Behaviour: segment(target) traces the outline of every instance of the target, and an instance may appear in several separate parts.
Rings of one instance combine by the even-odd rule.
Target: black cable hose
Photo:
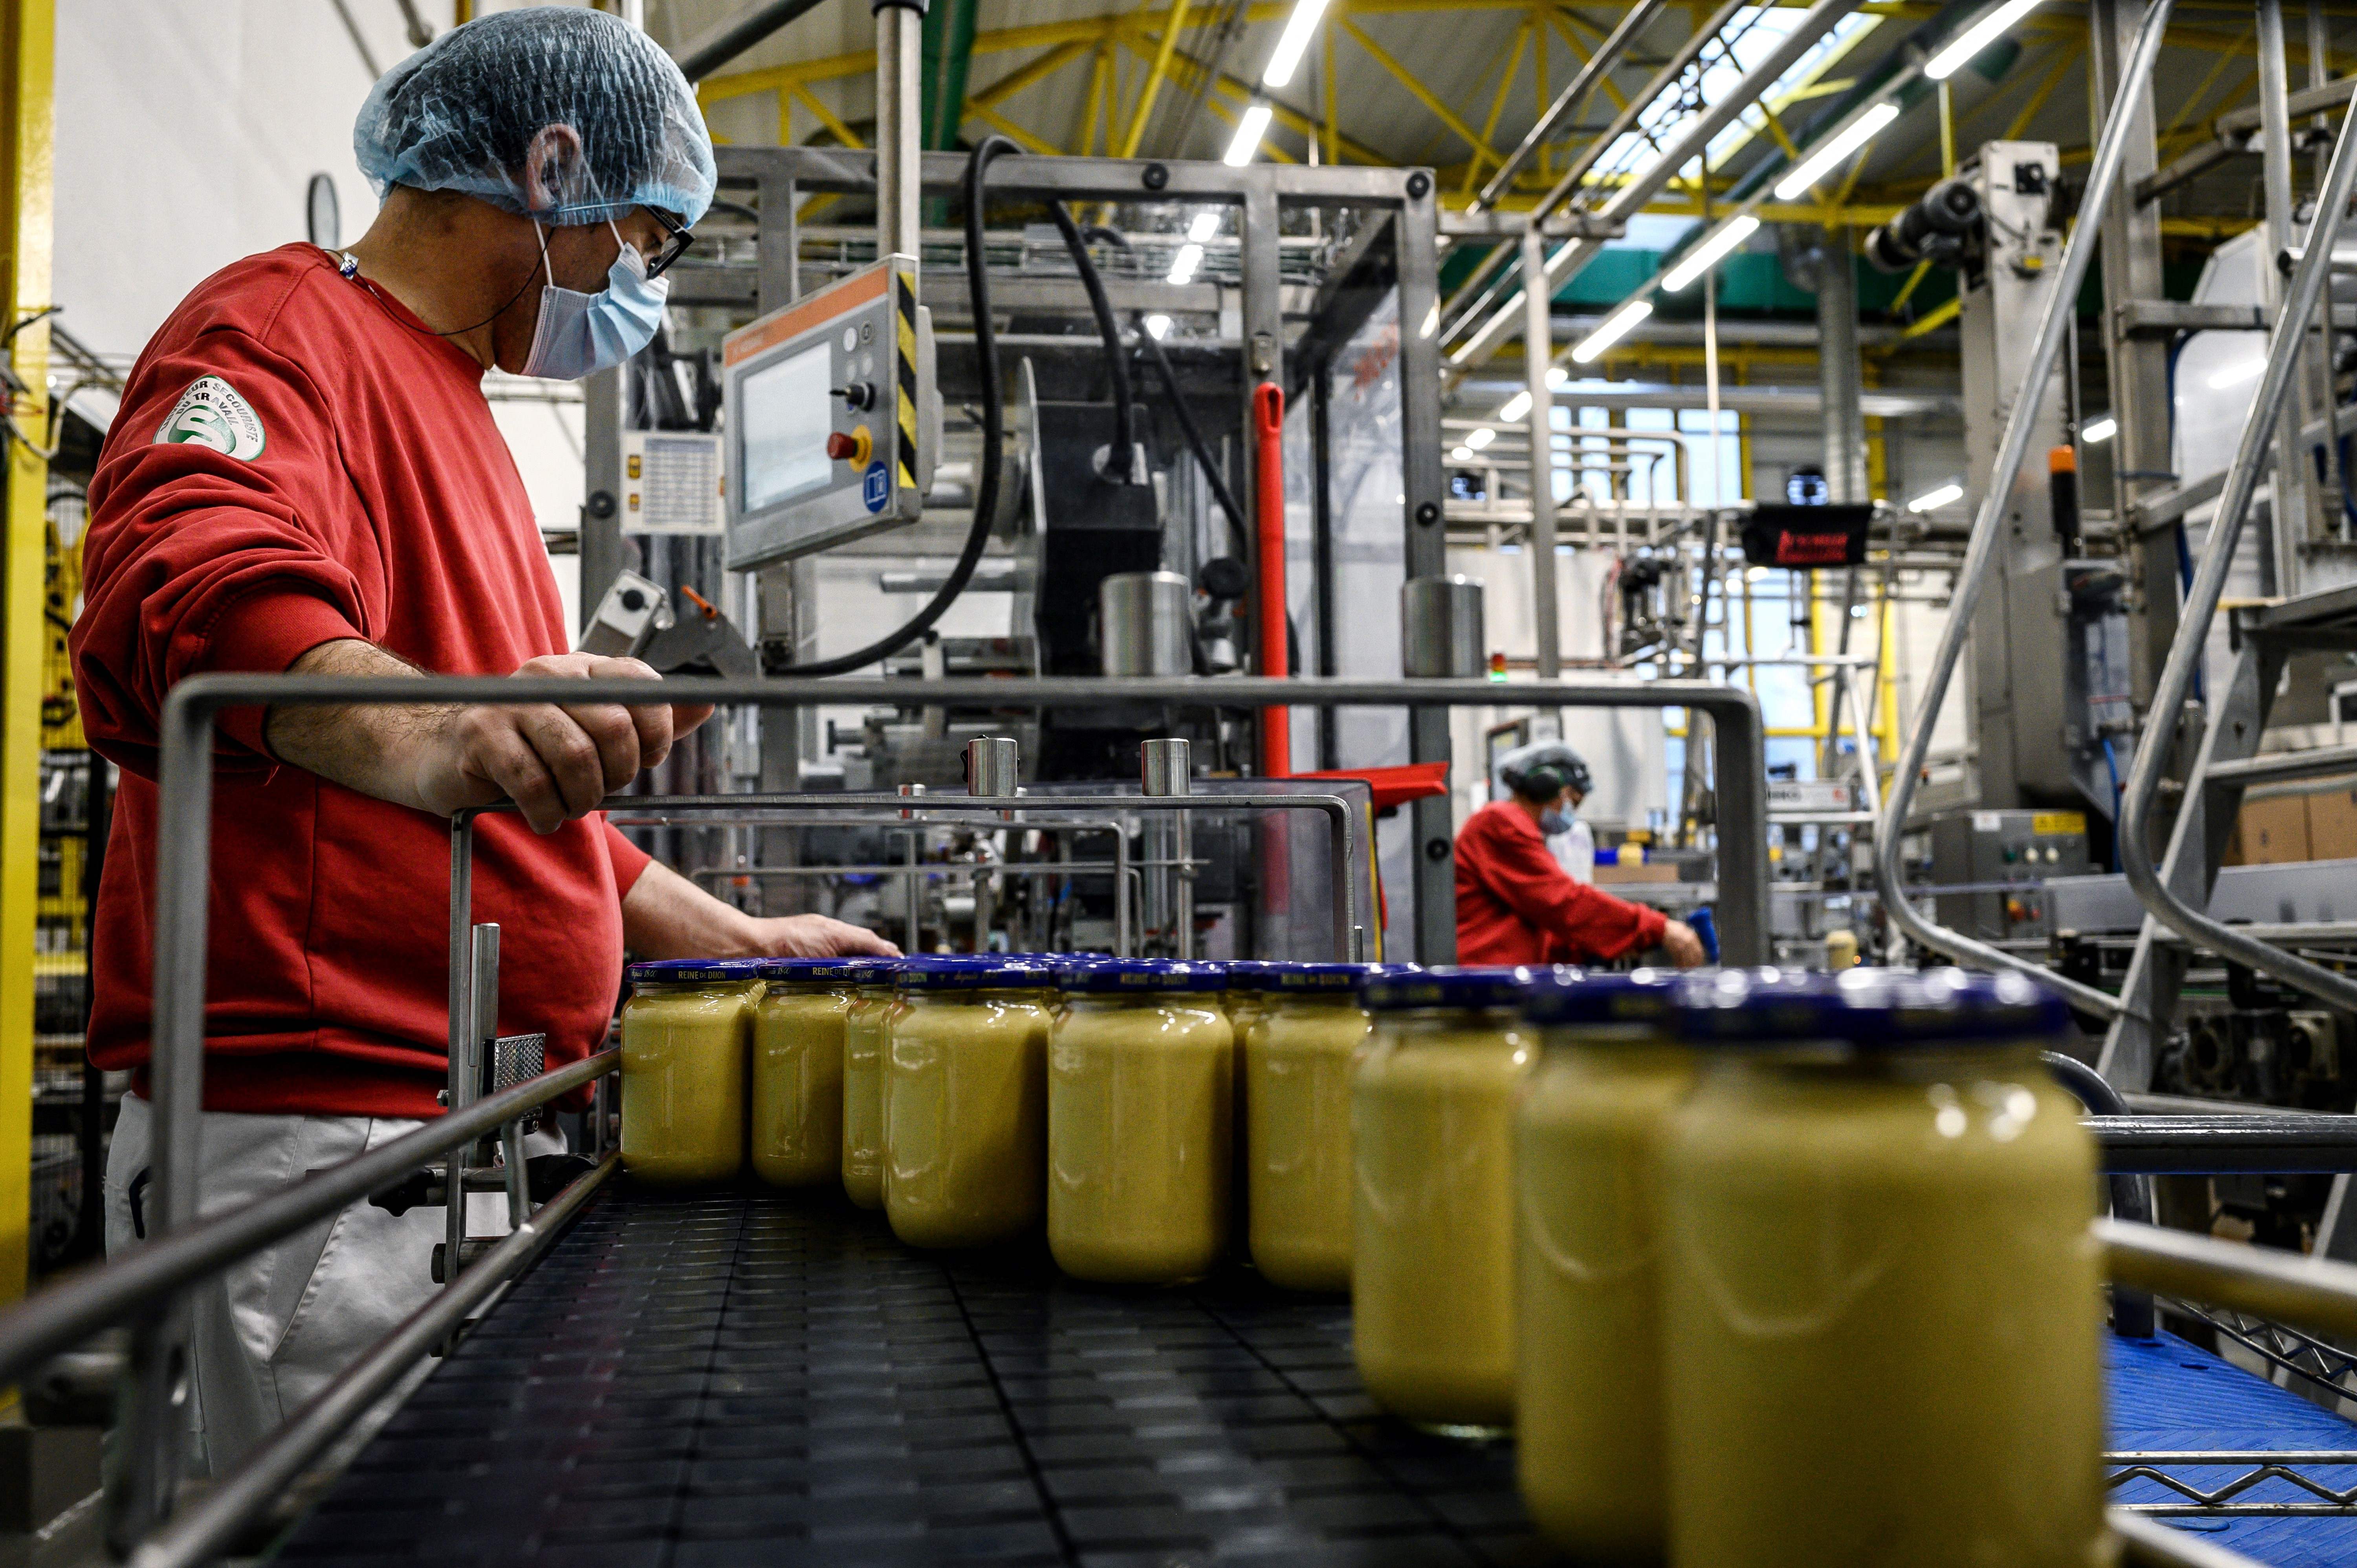
[[[1074,261],[1103,338],[1115,414],[1114,448],[1106,467],[1106,477],[1118,483],[1131,480],[1136,446],[1133,403],[1126,357],[1114,315],[1099,273],[1087,252],[1087,242],[1063,203],[1059,200],[1049,203],[1051,216]]]
[[[968,585],[986,545],[1002,481],[1004,431],[1004,392],[988,290],[984,227],[984,190],[987,166],[998,156],[1020,150],[1009,138],[994,134],[974,149],[965,176],[965,231],[969,284],[983,387],[984,446],[973,523],[953,572],[926,607],[899,628],[863,649],[829,660],[790,666],[785,672],[802,677],[826,677],[849,672],[887,658],[930,630]]]
[[[1218,502],[1230,521],[1233,547],[1239,559],[1251,559],[1251,533],[1241,510],[1178,386],[1175,371],[1160,342],[1145,325],[1143,312],[1135,317],[1139,339],[1157,371],[1184,435]],[[1086,235],[1126,251],[1131,249],[1127,237],[1111,229],[1092,226]],[[1102,285],[1096,282],[1094,268],[1082,251],[1076,251],[1085,284],[1092,287],[1092,299],[1102,292]]]

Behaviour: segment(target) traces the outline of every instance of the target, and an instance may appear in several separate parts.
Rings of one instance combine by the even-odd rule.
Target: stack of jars
[[[1535,1524],[1577,1561],[1690,1564],[2089,1564],[2103,1562],[2098,1274],[2090,1230],[2095,1165],[2091,1140],[2036,1057],[2068,1021],[2058,999],[2022,978],[1852,971],[1840,977],[1738,971],[1687,978],[1443,971],[1366,986],[1376,1030],[1355,1076],[1356,1233],[1352,1300],[1358,1359],[1370,1393],[1396,1413],[1434,1429],[1516,1433],[1521,1486]]]

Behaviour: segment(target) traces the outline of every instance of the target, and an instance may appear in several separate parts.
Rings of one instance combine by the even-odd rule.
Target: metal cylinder
[[[1186,796],[1191,793],[1190,742],[1184,738],[1147,739],[1141,744],[1141,781],[1143,793],[1151,797]]]
[[[1019,773],[1018,742],[1013,737],[994,736],[971,739],[964,749],[968,794],[978,797],[1010,797],[1017,793]]]
[[[1403,673],[1408,677],[1475,678],[1486,673],[1487,653],[1483,615],[1482,580],[1458,575],[1410,578],[1401,589]]]
[[[1184,676],[1193,672],[1189,636],[1192,589],[1187,578],[1177,573],[1159,571],[1112,575],[1100,583],[1101,667],[1106,676]]]

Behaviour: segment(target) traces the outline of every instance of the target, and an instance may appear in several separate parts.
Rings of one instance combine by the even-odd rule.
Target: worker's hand
[[[1691,927],[1681,921],[1673,919],[1666,922],[1659,945],[1666,951],[1672,962],[1680,969],[1699,967],[1706,962],[1706,955],[1699,936]]]
[[[606,797],[665,758],[675,738],[700,725],[713,711],[706,705],[583,704],[488,705],[444,709],[428,729],[415,758],[414,796],[425,808],[446,816],[462,809],[512,800],[534,832],[544,834],[598,808]],[[534,658],[514,671],[517,677],[659,680],[657,672],[640,660],[575,653]]]
[[[856,956],[900,957],[900,949],[864,928],[821,915],[753,918],[754,942],[762,956],[802,958],[852,957]]]

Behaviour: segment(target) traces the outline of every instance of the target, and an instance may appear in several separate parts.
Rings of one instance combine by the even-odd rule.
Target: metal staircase
[[[2182,907],[2206,911],[2228,837],[2246,789],[2255,786],[2357,773],[2357,745],[2260,755],[2257,749],[2287,661],[2294,653],[2309,650],[2357,650],[2357,585],[2231,611],[2235,657],[2231,676],[2209,702],[2203,731],[2158,879]],[[2105,1079],[2123,1090],[2148,1089],[2158,1049],[2176,1027],[2179,993],[2196,948],[2213,945],[2179,930],[2147,897],[2147,912],[2123,982],[2120,1011],[2111,1025],[2098,1066]],[[2346,922],[2230,927],[2241,942],[2262,944],[2285,954],[2304,938],[2316,944],[2346,945],[2356,934]],[[2207,628],[2207,616],[2180,624],[2179,642],[2191,636],[2195,657]],[[2343,1005],[2345,998],[2276,971],[2283,978]]]

